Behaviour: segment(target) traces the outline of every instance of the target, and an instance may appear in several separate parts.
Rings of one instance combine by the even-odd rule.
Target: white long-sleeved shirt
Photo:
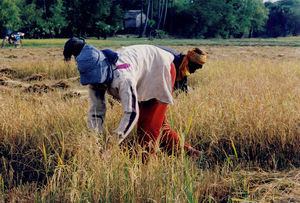
[[[139,116],[139,109],[138,102],[145,101],[152,99],[156,99],[162,103],[171,104],[173,103],[172,92],[172,84],[170,70],[174,56],[168,52],[151,45],[135,45],[119,49],[117,52],[119,56],[116,66],[124,64],[129,64],[129,67],[124,69],[115,69],[113,73],[114,79],[108,88],[107,86],[108,93],[114,97],[120,99],[124,113],[119,125],[113,132],[119,136],[119,144],[123,141],[133,128],[137,121]],[[101,84],[97,85],[89,85],[89,91],[91,103],[88,115],[88,126],[91,128],[96,128],[100,134],[101,133],[106,111],[105,98],[105,93],[106,89]]]

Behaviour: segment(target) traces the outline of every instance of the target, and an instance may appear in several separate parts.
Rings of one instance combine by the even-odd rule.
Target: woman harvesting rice
[[[180,141],[178,134],[171,129],[166,123],[166,113],[168,104],[173,104],[172,92],[176,78],[176,70],[173,62],[174,55],[158,47],[151,45],[138,45],[122,48],[115,52],[109,49],[99,50],[90,45],[86,45],[84,39],[72,38],[66,42],[64,49],[64,56],[67,61],[71,59],[72,55],[75,57],[80,75],[80,81],[82,85],[89,85],[89,91],[91,102],[90,108],[88,114],[88,124],[89,128],[96,129],[98,133],[102,133],[102,128],[106,113],[105,96],[106,91],[121,102],[124,112],[123,116],[118,127],[113,131],[111,139],[111,144],[120,144],[128,135],[137,123],[137,131],[139,138],[140,144],[147,149],[150,153],[154,153],[154,146],[161,134],[161,139],[165,144],[166,149],[170,149],[179,147]],[[188,154],[196,157],[200,155],[199,151],[195,149],[185,142],[184,147]],[[189,71],[189,67],[184,65],[185,71]],[[203,61],[207,55],[202,55]],[[182,77],[181,71],[177,77]]]

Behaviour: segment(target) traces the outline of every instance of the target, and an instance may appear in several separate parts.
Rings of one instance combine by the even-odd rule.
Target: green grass
[[[112,47],[125,46],[137,44],[152,44],[174,46],[227,46],[285,46],[300,47],[300,37],[271,38],[261,39],[263,38],[257,38],[247,39],[249,38],[241,39],[174,39],[170,38],[166,39],[158,39],[150,40],[147,38],[140,38],[134,37],[122,38],[118,38],[109,38],[106,40],[99,40],[92,38],[87,38],[87,43],[92,44],[99,47]],[[23,47],[62,47],[67,40],[68,39],[23,39]]]

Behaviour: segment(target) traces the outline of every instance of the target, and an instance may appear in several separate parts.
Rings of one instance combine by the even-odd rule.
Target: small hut
[[[146,16],[143,12],[142,15],[142,20],[141,17],[141,10],[128,10],[125,14],[124,21],[125,19],[125,28],[127,31],[128,32],[133,32],[135,33],[140,28],[141,24],[141,19],[143,24],[144,24],[146,20]]]

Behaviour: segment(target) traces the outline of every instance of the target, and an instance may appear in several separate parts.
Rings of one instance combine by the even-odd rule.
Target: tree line
[[[207,38],[230,38],[253,37],[271,37],[299,35],[300,31],[300,0],[281,0],[273,3],[269,2],[264,3],[260,0],[146,0],[75,0],[71,1],[67,0],[0,0],[0,35],[2,36],[6,34],[8,30],[16,30],[24,32],[28,38],[46,38],[80,36],[85,37],[105,37],[117,34],[126,34],[127,31],[124,26],[124,17],[127,10],[139,10],[147,15],[147,17],[144,23],[135,30],[140,37],[160,34],[161,35],[167,34],[178,37]]]

